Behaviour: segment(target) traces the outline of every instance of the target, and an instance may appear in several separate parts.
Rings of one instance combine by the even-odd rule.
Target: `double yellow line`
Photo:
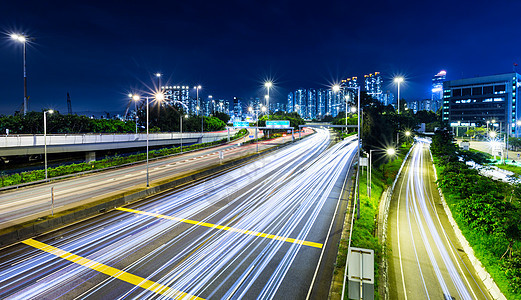
[[[249,235],[282,241],[292,243],[301,244],[305,246],[313,247],[318,248],[322,248],[323,244],[319,243],[296,239],[270,234],[248,230],[214,224],[170,216],[149,212],[142,211],[126,208],[121,207],[115,209],[122,211],[138,214],[150,216],[165,219],[172,220],[185,223],[195,225],[206,227],[214,229],[224,230]]]
[[[191,299],[195,300],[204,299],[179,291],[174,290],[169,287],[149,280],[141,277],[106,265],[71,253],[47,244],[32,239],[28,239],[21,242],[25,244],[51,254],[69,261],[123,281],[148,290],[158,294],[164,295],[174,299]]]
[[[170,287],[151,281],[147,279],[112,267],[66,251],[50,245],[32,239],[28,239],[21,242],[27,245],[77,264],[118,279],[136,286],[140,287],[158,294],[165,295],[171,298],[178,299],[183,299],[204,300],[204,299],[187,293],[171,289]],[[117,210],[138,214],[161,218],[209,228],[223,230],[281,241],[300,244],[311,247],[322,248],[324,244],[285,237],[259,232],[203,222],[186,219],[137,210],[126,208],[117,208]]]

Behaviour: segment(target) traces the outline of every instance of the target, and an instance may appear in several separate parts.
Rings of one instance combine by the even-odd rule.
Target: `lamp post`
[[[194,86],[194,89],[196,89],[196,100],[197,106],[202,108],[201,104],[199,103],[199,99],[198,95],[200,88],[201,90],[201,85],[197,85],[199,86]],[[202,114],[202,110],[201,108],[201,112]]]
[[[346,102],[344,103],[346,103],[345,108],[345,123],[346,127],[345,130],[347,134],[347,123],[348,111],[347,106],[348,108],[348,103],[349,95],[346,95],[345,98]]]
[[[13,33],[12,35],[11,33],[11,38],[21,43],[23,43],[23,66],[24,86],[24,92],[23,111],[24,116],[27,112],[28,99],[27,94],[27,82],[26,61],[26,44],[29,39],[29,37],[23,34],[17,34]]]
[[[181,153],[183,150],[182,151],[183,144],[183,135],[182,137],[183,129],[183,119],[182,121],[183,115],[180,113],[182,112],[178,110],[178,112],[180,116],[180,125],[181,143]],[[182,102],[177,100],[172,100],[176,103],[178,103],[188,111],[188,106]],[[188,118],[188,115],[186,114],[183,116],[186,118]]]
[[[180,116],[180,125],[181,141],[181,154],[183,151],[183,119],[181,113]],[[188,115],[185,114],[184,118],[188,118]]]
[[[149,187],[149,98],[147,95],[146,100],[146,170],[146,186]],[[156,101],[163,101],[164,99],[164,94],[162,93],[156,93],[154,97]]]
[[[162,75],[162,74],[158,72],[158,73],[155,74],[156,78],[157,76],[158,82],[158,91],[162,92],[162,88],[161,87],[160,82]]]
[[[46,181],[48,179],[47,154],[47,140],[46,135],[47,137],[47,132],[46,128],[47,126],[46,117],[47,113],[53,114],[53,110],[47,110],[45,111],[44,112],[44,161],[45,173],[45,177]]]
[[[395,83],[397,83],[397,92],[398,96],[397,101],[398,108],[397,111],[399,115],[400,111],[400,85],[404,80],[404,78],[402,77],[395,77],[394,80]]]
[[[137,107],[137,103],[140,99],[140,96],[136,94],[129,94],[129,97],[133,99],[131,100],[134,100],[135,106],[135,129],[136,135],[138,132],[138,127],[137,122],[138,124]]]
[[[267,93],[266,98],[268,113],[268,121],[269,119],[269,98],[270,88],[272,87],[272,83],[273,82],[269,81],[265,83],[265,87],[267,88]]]
[[[339,91],[340,91],[340,85],[336,84],[332,86],[332,90],[334,93],[335,101],[333,102],[337,103],[336,101],[338,100],[336,99]],[[339,111],[339,109],[337,109],[337,114]]]
[[[356,86],[358,87],[346,87],[349,89],[356,89],[357,91],[357,100],[358,98],[357,105],[357,131],[358,129],[357,136],[357,145],[358,143],[357,150],[357,161],[358,159],[357,168],[357,175],[356,182],[358,182],[357,189],[357,219],[361,218],[360,217],[360,194],[359,183],[360,163],[361,141],[360,136],[361,138],[361,123],[360,90],[360,86]],[[332,87],[332,90],[336,93],[341,90],[340,89],[340,85],[336,84]],[[347,105],[346,107],[346,112],[347,110]],[[353,108],[350,110],[353,111]]]

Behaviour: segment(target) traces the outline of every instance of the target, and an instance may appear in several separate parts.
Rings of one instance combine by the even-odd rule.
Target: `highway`
[[[0,252],[0,298],[43,299],[164,299],[305,299],[309,296],[314,299],[324,299],[328,294],[316,294],[320,284],[330,286],[322,277],[331,279],[332,269],[324,273],[320,268],[333,266],[339,234],[335,228],[342,223],[346,201],[341,201],[341,192],[345,187],[346,176],[355,156],[356,144],[345,141],[331,146],[328,130],[319,129],[317,134],[241,167],[183,187],[110,212],[48,234],[25,240]]]
[[[51,214],[51,187],[54,187],[54,213],[128,191],[146,187],[146,163],[133,165],[74,178],[7,191],[0,193],[0,229]],[[155,160],[150,160],[149,169],[151,186],[168,178],[179,177],[221,162],[219,158],[219,151],[223,151],[224,157],[223,162],[238,158],[256,152],[256,144],[237,146],[238,142],[204,150],[178,155],[163,159]],[[281,144],[292,137],[288,137],[265,141],[259,144],[259,151]],[[312,133],[308,128],[307,133]],[[250,139],[246,136],[245,141]]]
[[[389,260],[389,275],[390,299],[492,299],[485,288],[458,242],[454,232],[445,214],[435,182],[435,177],[429,150],[429,142],[421,141],[414,146],[398,180],[390,207],[388,229],[389,234],[388,245],[392,250],[392,254]]]

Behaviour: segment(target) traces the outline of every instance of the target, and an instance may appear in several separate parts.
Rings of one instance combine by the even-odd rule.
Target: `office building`
[[[442,119],[455,129],[456,134],[460,136],[466,131],[467,127],[478,126],[487,126],[487,122],[497,131],[501,133],[507,133],[518,136],[521,128],[515,124],[520,120],[520,109],[517,104],[517,89],[521,84],[521,77],[517,72],[510,73],[447,81],[443,82],[443,102]]]

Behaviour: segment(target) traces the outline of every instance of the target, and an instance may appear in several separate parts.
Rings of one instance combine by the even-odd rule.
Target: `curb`
[[[388,217],[392,195],[393,195],[395,186],[404,166],[407,161],[410,153],[416,144],[413,144],[404,158],[392,185],[385,190],[382,194],[378,210],[378,220],[379,220],[377,229],[378,231],[378,239],[381,243],[383,245],[382,250],[382,257],[381,266],[382,266],[380,274],[381,277],[379,287],[379,292],[380,296],[383,296],[383,299],[389,299],[388,269],[388,262],[386,258],[387,253],[386,248],[387,231]]]
[[[446,214],[459,242],[462,246],[465,253],[482,281],[492,297],[494,299],[506,300],[506,297],[502,293],[493,279],[490,275],[485,269],[481,263],[476,257],[472,248],[462,233],[452,215],[452,213],[446,202],[442,192],[437,183],[438,178],[432,154],[429,147],[429,153],[433,162],[432,166],[433,166],[436,183],[437,188]]]

